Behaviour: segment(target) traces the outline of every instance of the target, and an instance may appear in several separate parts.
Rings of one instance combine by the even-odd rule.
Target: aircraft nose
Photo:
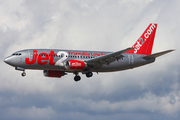
[[[4,59],[5,64],[6,63],[9,63],[9,58],[8,57]]]
[[[12,58],[10,57],[6,57],[4,60],[4,62],[10,65],[12,64]]]

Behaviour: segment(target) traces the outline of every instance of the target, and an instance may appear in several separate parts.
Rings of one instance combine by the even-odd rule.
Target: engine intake
[[[62,78],[60,77],[65,75],[67,74],[63,71],[59,71],[49,70],[44,70],[43,72],[45,77],[53,77]]]
[[[84,70],[87,66],[87,63],[82,61],[76,60],[68,60],[65,65],[65,68],[68,70],[78,70],[76,71],[80,70]]]

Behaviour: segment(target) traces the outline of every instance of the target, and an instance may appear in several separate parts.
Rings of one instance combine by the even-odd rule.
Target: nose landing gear
[[[24,76],[22,77],[26,76],[25,69],[26,68],[16,67],[15,66],[15,70],[23,71],[24,72],[20,75]]]
[[[24,70],[22,74],[21,74],[23,77],[27,75],[26,74]]]

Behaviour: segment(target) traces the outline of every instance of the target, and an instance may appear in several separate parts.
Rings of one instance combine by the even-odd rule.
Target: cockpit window
[[[23,55],[20,53],[13,53],[12,55],[15,56],[13,55],[18,56]]]

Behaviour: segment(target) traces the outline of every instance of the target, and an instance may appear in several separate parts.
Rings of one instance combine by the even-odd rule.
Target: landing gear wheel
[[[81,77],[77,75],[77,76],[74,77],[74,79],[76,82],[81,80]]]
[[[93,73],[92,72],[88,72],[87,74],[86,72],[86,77],[88,77],[88,78],[93,76]]]
[[[25,75],[26,77],[26,73],[24,71],[21,75],[24,77]]]

